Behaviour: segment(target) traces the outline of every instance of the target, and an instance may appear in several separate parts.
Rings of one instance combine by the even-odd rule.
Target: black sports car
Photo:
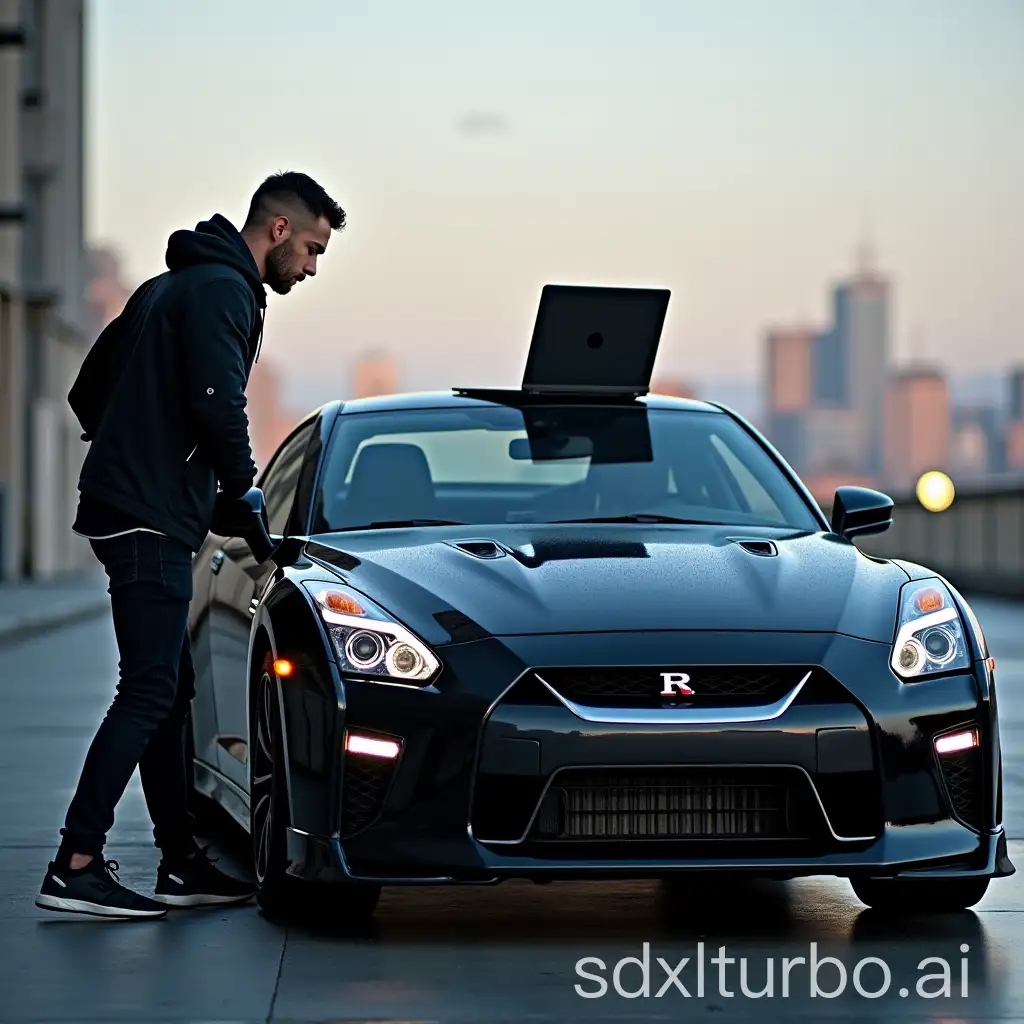
[[[281,445],[257,486],[219,522],[195,561],[191,632],[197,677],[190,741],[194,794],[217,802],[250,832],[261,903],[277,910],[300,904],[353,915],[372,913],[383,884],[492,883],[507,878],[659,877],[694,871],[741,871],[782,878],[813,874],[845,876],[870,907],[942,910],[975,905],[993,878],[1012,874],[1002,823],[1001,765],[993,666],[978,619],[952,585],[924,567],[865,554],[852,540],[888,527],[893,503],[875,490],[839,488],[829,521],[778,452],[742,418],[713,403],[649,395],[643,387],[556,386],[503,391],[460,391],[330,403],[310,414]]]

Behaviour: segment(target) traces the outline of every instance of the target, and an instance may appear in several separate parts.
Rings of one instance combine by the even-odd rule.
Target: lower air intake
[[[381,811],[393,772],[394,762],[386,759],[349,753],[346,757],[343,780],[341,836],[345,839],[365,829],[375,821]]]
[[[563,840],[684,839],[759,839],[794,838],[787,819],[788,792],[784,781],[755,781],[717,773],[632,774],[625,772],[599,774],[585,769],[561,772],[541,803],[535,830],[537,838]]]
[[[940,755],[940,762],[944,779],[954,813],[962,822],[973,829],[980,830],[983,822],[982,754],[980,748],[973,748],[957,753]]]

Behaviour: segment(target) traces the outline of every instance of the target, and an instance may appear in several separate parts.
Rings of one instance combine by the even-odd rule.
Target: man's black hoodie
[[[145,283],[131,296],[122,313],[105,328],[89,352],[68,398],[91,446],[81,471],[79,518],[95,518],[95,509],[110,508],[138,523],[178,539],[196,552],[209,532],[218,482],[231,495],[243,494],[255,480],[244,393],[261,338],[266,296],[256,263],[238,230],[219,213],[190,231],[178,230],[170,236],[166,254],[168,271]]]

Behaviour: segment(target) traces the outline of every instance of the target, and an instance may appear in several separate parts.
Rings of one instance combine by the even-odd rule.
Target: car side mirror
[[[831,524],[833,532],[847,539],[852,540],[857,537],[881,533],[889,529],[892,524],[893,500],[885,494],[868,488],[852,486],[845,486],[837,489],[834,496],[831,518]]]
[[[277,546],[269,533],[265,497],[260,487],[252,487],[240,497],[228,498],[222,493],[217,494],[211,531],[220,536],[237,537],[246,541],[256,561],[260,563],[267,561]]]

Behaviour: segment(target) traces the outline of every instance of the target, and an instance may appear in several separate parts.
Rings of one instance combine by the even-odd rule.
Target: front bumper
[[[731,872],[782,879],[814,875],[883,878],[952,879],[1011,876],[1016,871],[1008,856],[1004,830],[967,839],[960,831],[921,825],[888,829],[879,840],[861,851],[839,853],[809,860],[780,858],[715,858],[546,861],[500,856],[478,848],[462,864],[455,862],[456,849],[418,850],[416,859],[408,861],[411,873],[395,873],[351,865],[339,837],[314,836],[291,827],[287,832],[288,874],[312,882],[365,882],[389,885],[490,884],[516,878],[544,882],[556,880],[649,879],[696,872]]]
[[[1012,875],[1001,819],[1001,773],[993,677],[983,662],[974,671],[909,685],[900,684],[888,667],[889,646],[833,634],[658,634],[641,636],[614,634],[491,639],[446,648],[445,671],[433,693],[345,681],[340,728],[398,739],[403,753],[379,778],[346,760],[329,830],[305,827],[300,818],[289,832],[290,873],[314,881],[357,879],[393,884],[492,883],[508,878],[649,878],[696,870],[741,871],[779,878],[806,875],[967,877]],[[536,830],[541,799],[560,773],[580,768],[616,770],[641,767],[783,773],[803,803],[806,828],[799,836],[731,840],[623,837],[565,841],[539,840]],[[672,665],[684,659],[687,665],[813,665],[819,682],[773,718],[746,722],[649,723],[585,720],[564,707],[502,701],[530,666],[595,666],[637,663]],[[956,801],[933,745],[934,735],[963,727],[977,728],[981,743],[971,769],[969,805]],[[364,818],[352,829],[352,809],[361,799]],[[378,803],[365,814],[369,792]]]

